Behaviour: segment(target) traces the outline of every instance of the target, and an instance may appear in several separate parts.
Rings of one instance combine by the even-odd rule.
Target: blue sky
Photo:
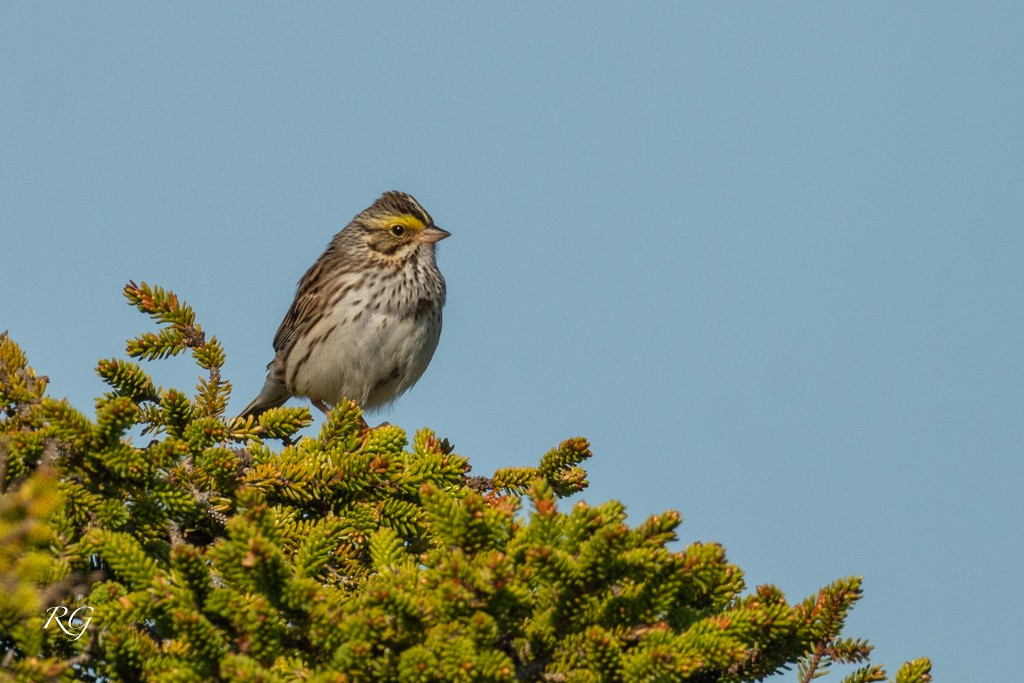
[[[1024,228],[1024,6],[1017,3],[590,3],[585,12],[567,3],[177,3],[43,3],[7,3],[0,11],[0,322],[51,380],[51,390],[87,410],[104,387],[92,371],[97,359],[123,354],[123,340],[149,326],[119,295],[130,277],[171,287],[196,308],[202,326],[224,342],[238,410],[259,390],[273,337],[300,277],[339,228],[387,188],[412,192],[452,235],[438,250],[450,292],[440,348],[422,381],[381,418],[413,430],[426,424],[452,440],[483,475],[502,465],[531,464],[565,436],[585,435],[594,443],[586,501],[623,500],[634,522],[672,507],[685,515],[681,541],[721,541],[752,584],[775,582],[795,601],[840,575],[863,574],[867,593],[850,622],[849,635],[870,638],[890,670],[912,656],[932,656],[937,680],[1015,680],[1024,628],[1024,502],[1024,361]],[[158,383],[190,388],[197,370],[185,359],[152,365]]]

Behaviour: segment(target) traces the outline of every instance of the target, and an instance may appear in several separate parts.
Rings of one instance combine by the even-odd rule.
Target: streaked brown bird
[[[276,355],[268,366],[268,377],[259,395],[247,406],[240,416],[257,415],[294,397],[305,397],[324,412],[344,397],[355,401],[362,407],[369,410],[392,402],[419,380],[431,360],[439,340],[447,287],[435,260],[436,243],[451,234],[435,225],[432,218],[411,195],[389,190],[333,237],[328,247],[298,283],[296,295],[272,342]]]

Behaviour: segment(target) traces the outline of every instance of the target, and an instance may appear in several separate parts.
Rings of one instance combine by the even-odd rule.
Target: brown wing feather
[[[324,281],[320,278],[320,272],[323,268],[324,257],[321,257],[306,273],[298,284],[295,298],[276,332],[273,343],[275,352],[279,353],[290,345],[297,331],[305,327],[313,320],[320,309],[322,294],[321,287],[311,284]]]

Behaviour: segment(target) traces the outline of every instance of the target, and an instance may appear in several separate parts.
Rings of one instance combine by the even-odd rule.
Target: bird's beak
[[[413,239],[418,242],[423,243],[435,243],[451,235],[451,233],[435,226],[429,226],[423,230],[415,237]]]

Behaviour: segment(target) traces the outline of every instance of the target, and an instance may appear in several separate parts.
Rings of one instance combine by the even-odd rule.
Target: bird
[[[343,398],[355,401],[361,408],[370,410],[388,405],[414,385],[427,368],[439,342],[447,286],[436,262],[436,244],[452,234],[438,226],[415,198],[405,192],[387,191],[337,233],[324,251],[298,282],[295,297],[273,339],[274,356],[267,368],[267,378],[258,396],[241,412],[240,418],[256,417],[294,397],[305,397],[325,414]]]

